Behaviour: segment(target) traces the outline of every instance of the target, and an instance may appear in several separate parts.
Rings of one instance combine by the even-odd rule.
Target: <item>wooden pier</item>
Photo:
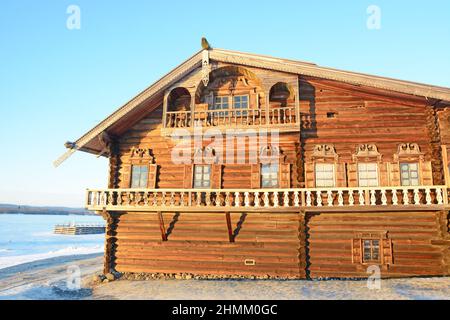
[[[56,234],[75,235],[96,234],[100,234],[105,233],[105,225],[101,224],[73,224],[70,223],[66,224],[61,224],[55,225],[54,232]]]

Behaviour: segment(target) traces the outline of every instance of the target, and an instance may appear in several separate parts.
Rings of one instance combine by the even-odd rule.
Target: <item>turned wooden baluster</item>
[[[228,192],[226,192],[225,205],[226,206],[230,206],[230,199],[231,201],[230,197],[230,193]]]
[[[353,191],[351,188],[349,191],[349,204],[350,206],[354,206],[354,200]]]
[[[370,201],[372,206],[375,206],[376,204],[376,190],[370,190]]]
[[[158,206],[158,199],[157,192],[153,192],[152,194],[153,198],[153,206]]]
[[[250,201],[249,192],[245,192],[244,195],[244,203],[245,207],[250,207]]]
[[[409,205],[409,200],[408,189],[404,189],[402,190],[403,194],[403,201],[404,205]]]
[[[321,191],[317,191],[316,193],[317,197],[316,203],[317,201],[317,206],[320,207],[322,206],[322,198]]]
[[[144,192],[144,205],[147,206],[148,206],[149,202],[148,201],[148,196],[149,196],[148,192]]]
[[[439,205],[442,205],[443,204],[443,200],[442,189],[440,188],[436,188],[436,198]]]
[[[184,203],[185,199],[184,201],[185,192],[182,192],[180,196],[180,206],[185,206],[185,201]]]
[[[364,204],[365,206],[365,200],[364,191],[361,189],[358,190],[359,205],[363,206]]]
[[[392,189],[392,204],[396,206],[397,204],[398,206],[398,202],[397,189]]]
[[[327,193],[327,202],[328,206],[333,206],[333,194],[332,190],[328,190]]]
[[[311,191],[307,190],[309,191],[306,191],[306,205],[307,207],[311,207],[312,205]]]
[[[205,199],[206,206],[210,206],[211,204],[211,194],[210,192],[206,192]]]
[[[268,192],[264,192],[264,200],[263,198],[264,202],[264,207],[269,207],[269,194]]]
[[[342,192],[342,190],[338,190],[338,206],[344,206],[343,190]]]
[[[387,202],[386,191],[387,190],[383,189],[381,191],[381,197],[382,205],[387,205]]]
[[[296,191],[294,193],[294,205],[295,207],[299,207],[300,205],[300,200],[299,193],[300,192]]]
[[[259,192],[255,192],[254,195],[254,207],[259,207],[260,205]]]
[[[427,205],[431,205],[432,203],[431,193],[430,188],[426,188],[425,190],[426,196],[426,203]]]
[[[221,205],[221,194],[220,192],[216,192],[216,194],[215,203],[216,207],[220,207]]]
[[[201,199],[202,201],[201,197],[202,199],[201,194],[201,192],[196,192],[196,204],[197,206],[201,206]]]
[[[274,207],[278,207],[279,205],[278,192],[274,191],[276,192],[273,192],[273,199]]]
[[[240,197],[239,199],[240,193],[238,192],[236,192],[234,193],[235,197],[234,201],[235,203],[235,207],[239,207],[240,205]]]
[[[173,192],[171,192],[170,201],[170,206],[174,206],[175,204],[175,193]]]
[[[419,190],[420,189],[416,188],[414,190],[414,204],[416,205],[420,205],[420,197]]]
[[[284,203],[284,207],[289,207],[289,201],[290,201],[289,197],[289,193],[288,191],[284,191],[284,197],[283,201]]]

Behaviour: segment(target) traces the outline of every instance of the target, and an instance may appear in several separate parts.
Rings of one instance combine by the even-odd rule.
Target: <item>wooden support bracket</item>
[[[228,230],[229,242],[234,242],[233,232],[232,230],[231,219],[230,212],[226,212],[225,214],[226,218],[227,228]]]
[[[159,220],[161,235],[163,241],[167,241],[167,236],[165,227],[164,222],[163,215],[161,211],[158,211],[157,213]]]

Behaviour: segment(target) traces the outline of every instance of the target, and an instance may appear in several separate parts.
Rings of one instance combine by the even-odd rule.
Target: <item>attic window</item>
[[[327,112],[327,118],[336,118],[337,113],[333,112]]]

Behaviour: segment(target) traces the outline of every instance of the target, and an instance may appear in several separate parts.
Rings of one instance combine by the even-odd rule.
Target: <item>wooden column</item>
[[[450,187],[450,174],[448,164],[448,156],[447,145],[441,145],[441,153],[443,161],[444,176],[445,184],[446,186]]]
[[[167,126],[167,118],[166,114],[168,107],[168,100],[169,92],[165,92],[164,94],[163,103],[163,118],[162,120],[163,124],[163,128],[166,128]]]
[[[106,223],[105,246],[103,272],[105,275],[109,273],[114,270],[112,263],[114,255],[115,244],[116,238],[113,234],[115,227],[115,220],[111,212],[107,212],[105,209],[101,214],[104,219]]]

